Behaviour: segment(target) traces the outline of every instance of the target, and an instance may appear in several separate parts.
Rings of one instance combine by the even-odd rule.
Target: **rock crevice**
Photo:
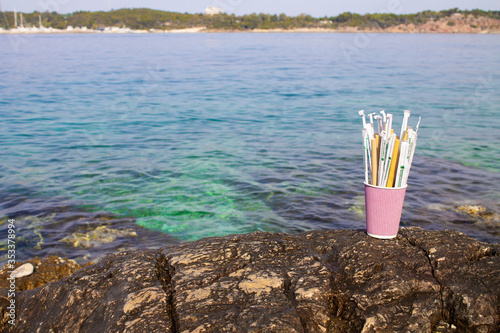
[[[178,321],[175,307],[174,296],[174,292],[175,288],[172,284],[172,277],[175,273],[175,269],[169,264],[168,260],[164,254],[160,250],[156,257],[156,275],[161,284],[162,288],[165,293],[166,298],[165,299],[166,307],[165,309],[170,318],[171,322],[171,333],[178,333],[177,324]]]
[[[424,248],[420,246],[412,239],[405,236],[404,236],[410,245],[415,247],[421,251],[427,260],[431,271],[432,276],[439,285],[439,292],[441,304],[441,320],[448,321],[449,321],[449,318],[445,318],[447,317],[444,310],[445,308],[444,300],[443,291],[444,286],[436,276],[435,272],[435,268],[429,255],[429,252]]]

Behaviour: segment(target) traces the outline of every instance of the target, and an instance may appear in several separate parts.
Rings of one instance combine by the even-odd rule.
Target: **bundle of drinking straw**
[[[406,185],[414,154],[416,145],[418,129],[421,118],[420,116],[415,129],[407,125],[411,112],[408,110],[404,110],[404,116],[400,136],[397,136],[392,127],[393,118],[393,114],[386,114],[385,111],[380,111],[380,116],[373,113],[368,114],[369,122],[367,123],[364,110],[357,112],[362,116],[363,126],[362,135],[363,139],[364,153],[365,183],[371,185],[382,187],[405,187]],[[377,123],[377,132],[375,132],[374,118]]]

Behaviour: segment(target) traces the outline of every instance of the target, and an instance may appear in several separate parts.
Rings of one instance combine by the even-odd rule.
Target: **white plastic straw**
[[[405,174],[405,171],[406,167],[405,163],[407,160],[408,145],[408,141],[402,141],[400,145],[400,154],[398,164],[398,168],[396,176],[395,187],[402,187]]]
[[[387,114],[387,127],[386,131],[389,136],[391,135],[392,125],[393,118],[393,114]]]
[[[411,149],[410,147],[409,150],[409,156],[408,173],[410,171],[412,164],[416,146],[417,138],[418,137],[416,131],[412,131],[411,135],[412,139]]]
[[[370,120],[370,124],[372,125],[372,128],[374,123],[373,121],[373,117],[375,114],[375,112],[373,112],[367,115],[368,116]]]
[[[363,127],[362,134],[363,138],[364,156],[363,155],[365,174],[365,183],[368,183],[369,179],[368,180],[369,174],[369,167],[370,161],[369,163],[370,158],[369,151],[368,136],[367,129]]]
[[[419,120],[416,126],[415,133],[418,134],[418,131],[421,119],[421,115],[419,118]]]
[[[359,112],[358,110],[358,114],[361,116],[362,116],[363,129],[366,128],[366,120],[364,112],[364,110],[360,110]]]
[[[412,112],[408,110],[404,110],[404,116],[402,125],[401,129],[400,140],[402,140],[404,139],[404,135],[406,131],[408,123],[408,118],[410,117],[411,113]]]
[[[374,118],[375,119],[377,120],[378,126],[378,132],[379,134],[383,131],[382,116],[378,115],[375,115]]]
[[[386,155],[388,141],[386,138],[386,133],[387,132],[383,131],[380,134],[381,139],[380,142],[380,154],[378,168],[379,176],[378,174],[378,179],[377,183],[381,186],[382,181],[384,164]]]
[[[382,181],[380,186],[387,186],[387,182],[391,163],[394,146],[396,138],[396,134],[394,132],[390,137],[388,147],[384,164],[383,176]]]
[[[411,169],[414,151],[415,151],[417,135],[415,131],[410,127],[408,127],[408,141],[409,147],[408,145],[407,159],[405,163],[405,173],[404,177],[403,186],[407,184],[407,180],[409,176],[409,173]]]
[[[370,174],[371,174],[372,165],[371,150],[371,141],[374,137],[374,134],[373,129],[370,124],[367,124],[366,131],[367,134],[364,140],[365,144],[367,148],[368,164],[369,175]]]
[[[384,129],[387,133],[387,116],[385,112],[385,110],[381,110],[380,113],[382,114],[383,118],[383,131]]]
[[[366,117],[363,109],[357,112],[362,118],[363,129],[362,130],[362,135],[364,151],[364,157],[363,155],[365,174],[365,182],[368,183],[369,181],[369,175],[371,172],[371,140],[374,136],[374,132],[373,127],[371,123],[366,124]]]

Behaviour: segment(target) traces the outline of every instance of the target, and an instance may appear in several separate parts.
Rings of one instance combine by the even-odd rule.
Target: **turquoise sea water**
[[[456,229],[484,241],[500,242],[500,111],[500,35],[322,34],[219,34],[147,35],[0,35],[0,105],[1,129],[0,206],[2,235],[6,228],[6,217],[17,219],[20,256],[58,254],[77,258],[142,246],[160,246],[167,243],[256,230],[294,232],[316,229],[364,228],[364,216],[361,123],[357,110],[394,112],[396,126],[400,126],[403,108],[413,111],[409,124],[415,126],[418,115],[423,116],[402,219],[403,225],[415,225],[430,229]],[[119,236],[108,242],[98,239],[94,248],[75,246],[66,240],[104,225],[110,230],[136,230],[138,237]],[[488,214],[472,217],[457,210],[461,205],[481,205]]]

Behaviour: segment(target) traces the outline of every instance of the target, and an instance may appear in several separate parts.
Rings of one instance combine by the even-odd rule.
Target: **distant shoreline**
[[[220,8],[208,7],[205,14],[178,13],[144,8],[128,9],[124,8],[107,12],[93,12],[83,11],[66,14],[46,11],[29,13],[5,12],[0,17],[0,34],[47,34],[70,33],[112,33],[116,34],[131,33],[274,33],[422,33],[455,34],[493,34],[500,33],[500,11],[466,10],[453,9],[436,12],[432,11],[424,11],[414,14],[397,14],[379,13],[362,15],[348,12],[342,13],[337,16],[316,18],[306,14],[291,17],[284,14],[247,14],[239,16],[223,13]]]
[[[193,28],[167,30],[157,30],[153,31],[143,30],[133,30],[129,29],[126,31],[105,31],[86,29],[88,30],[74,29],[70,30],[53,28],[41,30],[39,29],[9,29],[11,30],[0,29],[0,35],[23,35],[28,34],[32,35],[53,34],[94,34],[113,35],[136,34],[181,34],[204,33],[339,33],[343,34],[356,33],[371,33],[375,34],[379,33],[392,34],[455,34],[500,34],[500,30],[466,31],[417,31],[385,29],[386,30],[362,29],[339,29],[317,28],[276,29],[231,30],[207,29],[203,27]]]

